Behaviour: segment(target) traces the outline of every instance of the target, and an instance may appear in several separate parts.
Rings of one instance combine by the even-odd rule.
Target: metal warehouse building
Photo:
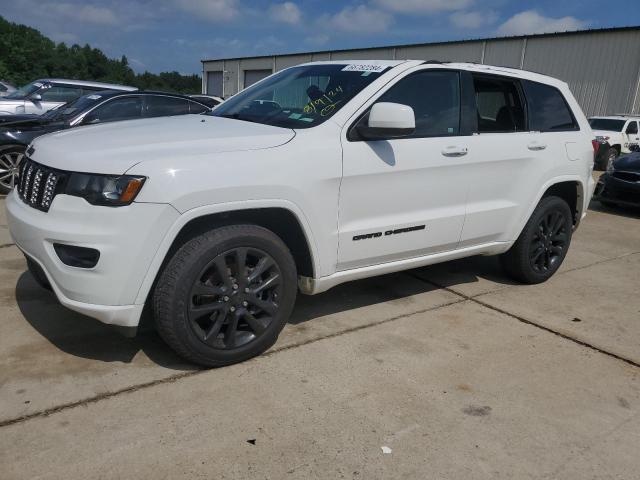
[[[203,60],[203,93],[228,97],[276,71],[302,63],[321,60],[394,59],[415,59],[470,62],[520,68],[545,74],[562,79],[567,82],[587,115],[599,115],[619,113],[640,113],[640,27],[617,28],[535,35],[407,45],[249,57]]]

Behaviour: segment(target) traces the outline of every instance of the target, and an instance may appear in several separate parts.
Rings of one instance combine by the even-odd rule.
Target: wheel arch
[[[572,211],[574,230],[578,227],[581,219],[586,208],[586,200],[585,195],[588,190],[584,180],[577,176],[563,176],[551,179],[544,184],[531,204],[528,209],[527,214],[523,216],[513,237],[514,242],[518,238],[539,202],[546,196],[558,196],[566,201]]]
[[[290,250],[294,258],[299,275],[313,277],[318,270],[316,249],[309,225],[303,214],[294,206],[281,201],[271,201],[264,203],[250,201],[240,205],[230,204],[199,207],[188,211],[182,214],[166,235],[149,268],[137,295],[136,303],[145,303],[160,273],[175,251],[192,238],[208,230],[228,225],[249,224],[261,226],[270,230],[280,237]]]

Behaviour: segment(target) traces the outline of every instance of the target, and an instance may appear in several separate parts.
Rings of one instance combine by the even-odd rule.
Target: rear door
[[[555,167],[566,160],[575,138],[569,133],[577,129],[577,125],[561,93],[554,87],[504,76],[473,73],[473,79],[475,92],[478,123],[476,133],[472,138],[469,148],[470,163],[467,172],[469,183],[466,220],[461,238],[460,247],[495,242],[511,241],[528,213],[541,188],[555,171]]]

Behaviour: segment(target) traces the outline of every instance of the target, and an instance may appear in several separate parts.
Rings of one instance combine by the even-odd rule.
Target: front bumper
[[[596,186],[593,198],[598,201],[601,200],[622,205],[633,206],[640,206],[640,182],[625,181],[615,177],[609,173],[605,173],[600,178]]]
[[[144,303],[136,303],[136,297],[153,258],[168,229],[178,219],[178,212],[169,204],[134,203],[128,206],[116,208],[93,206],[81,198],[57,194],[48,212],[39,211],[24,203],[14,190],[6,199],[7,216],[10,233],[19,248],[42,268],[59,300],[64,306],[109,324],[134,328],[138,324]],[[59,243],[97,249],[100,253],[100,259],[94,268],[81,268],[64,265],[53,248],[53,243]]]

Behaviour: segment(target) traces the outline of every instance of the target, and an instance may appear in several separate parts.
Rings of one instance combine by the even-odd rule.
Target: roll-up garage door
[[[245,70],[244,75],[244,86],[245,88],[272,74],[272,71],[269,69],[263,69],[259,70]]]
[[[207,72],[207,90],[206,94],[216,96],[223,97],[222,80],[222,72]]]

